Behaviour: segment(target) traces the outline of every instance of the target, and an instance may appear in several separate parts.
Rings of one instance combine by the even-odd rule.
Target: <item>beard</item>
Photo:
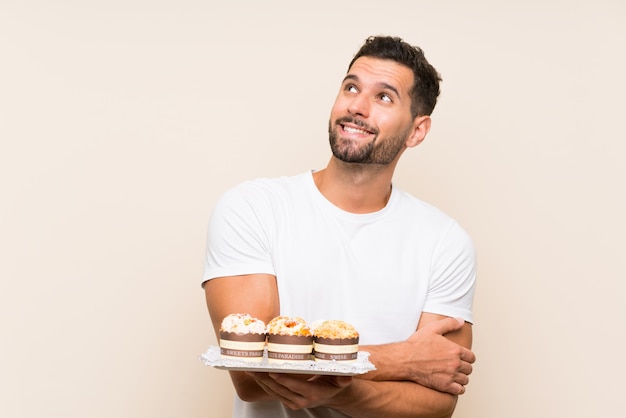
[[[335,120],[335,130],[329,120],[329,141],[332,153],[338,159],[344,162],[350,163],[367,164],[378,164],[385,165],[391,163],[404,148],[406,139],[407,139],[412,127],[410,126],[403,132],[395,136],[385,137],[380,137],[378,131],[370,128],[360,121],[347,117]],[[367,130],[374,133],[373,139],[367,142],[357,141],[340,137],[337,131],[337,127],[344,123],[352,123],[362,127]]]

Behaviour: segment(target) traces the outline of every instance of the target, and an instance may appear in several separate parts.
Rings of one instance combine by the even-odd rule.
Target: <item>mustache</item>
[[[364,130],[366,130],[373,133],[374,134],[378,134],[378,133],[377,129],[373,128],[363,121],[359,119],[347,116],[343,117],[342,117],[335,120],[335,124],[338,125],[348,124],[352,124]]]

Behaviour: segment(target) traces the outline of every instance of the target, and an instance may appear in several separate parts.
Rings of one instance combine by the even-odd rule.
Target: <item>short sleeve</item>
[[[454,317],[460,317],[473,324],[473,303],[476,281],[476,256],[474,246],[470,236],[456,222],[452,223],[435,248],[432,261],[432,273],[425,305],[424,312],[432,313]]]
[[[207,238],[207,246],[204,272],[202,282],[219,277],[258,273],[275,274],[270,251],[269,238],[267,234],[268,223],[271,222],[271,216],[267,216],[268,211],[264,206],[262,198],[249,184],[244,183],[225,193],[218,201],[210,217]]]

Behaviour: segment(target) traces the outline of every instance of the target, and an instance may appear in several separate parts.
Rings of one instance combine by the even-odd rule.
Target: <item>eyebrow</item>
[[[396,96],[401,97],[398,90],[392,85],[388,84],[389,83],[379,82],[381,83],[377,83],[377,86],[383,89],[386,89],[391,91],[395,93]],[[344,79],[344,81],[349,80],[359,81],[359,77],[353,74],[348,74]]]

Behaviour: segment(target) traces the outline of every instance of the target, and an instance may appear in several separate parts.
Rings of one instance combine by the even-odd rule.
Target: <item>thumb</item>
[[[459,329],[464,325],[465,321],[461,318],[456,318],[450,317],[439,320],[433,321],[427,324],[424,328],[430,329],[429,331],[442,335],[444,335],[450,332],[455,331]]]
[[[335,383],[336,386],[340,388],[346,387],[352,383],[353,379],[351,376],[336,376]]]

